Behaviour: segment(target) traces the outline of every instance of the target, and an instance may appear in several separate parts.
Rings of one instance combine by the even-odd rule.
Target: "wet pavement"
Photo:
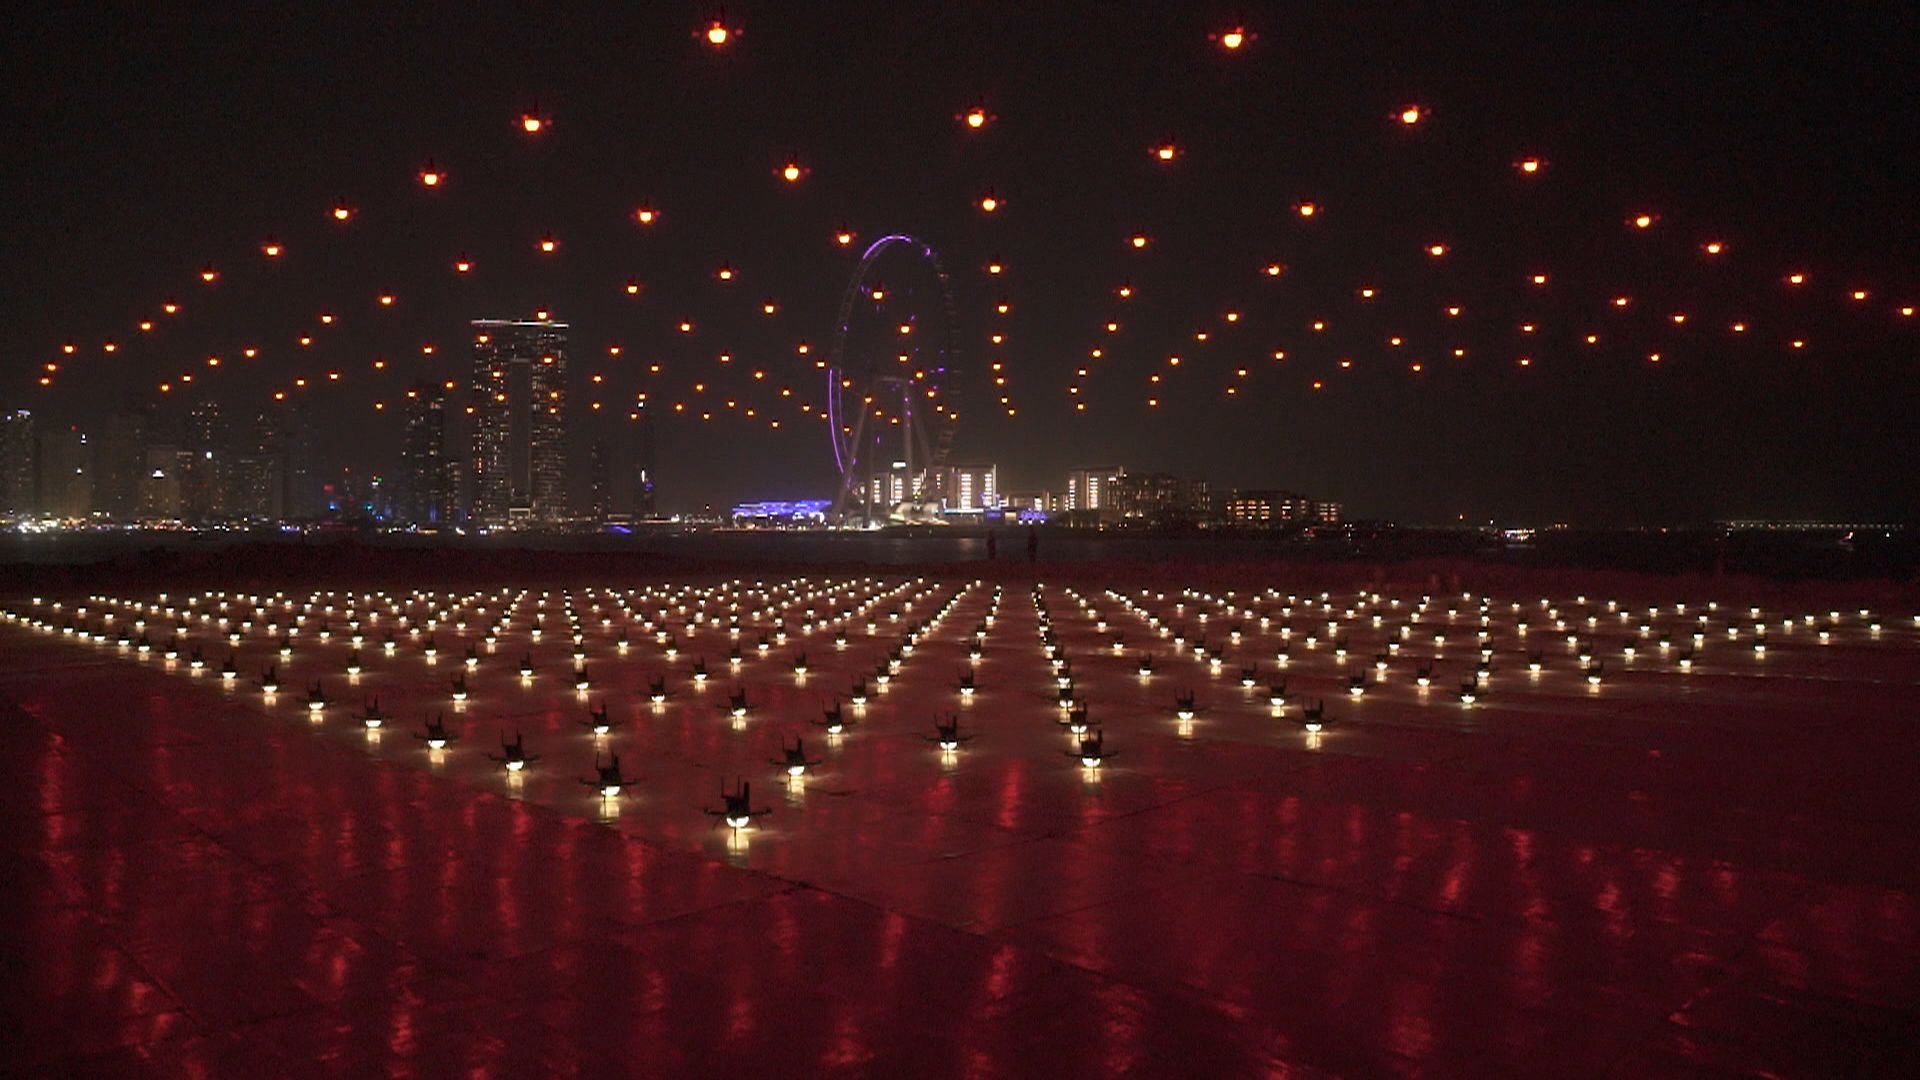
[[[0,632],[0,912],[0,1072],[28,1075],[594,1075],[744,1072],[775,1076],[1846,1075],[1903,1073],[1920,1044],[1919,628],[1910,612],[1748,610],[1739,597],[1653,597],[1190,594],[825,574],[785,581],[718,580],[526,591],[10,598]],[[530,762],[510,771],[503,743],[519,737]],[[438,718],[449,744],[430,750],[426,722]]]

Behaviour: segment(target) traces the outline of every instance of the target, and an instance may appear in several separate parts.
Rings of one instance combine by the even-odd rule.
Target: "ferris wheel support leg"
[[[853,494],[855,486],[860,484],[861,466],[865,464],[870,472],[869,454],[865,453],[864,441],[867,416],[863,409],[855,422],[849,443],[851,450],[844,464],[837,494],[834,501],[832,519],[836,524],[844,524],[849,495]],[[866,522],[871,525],[870,484],[864,485],[868,490],[855,497],[855,503],[866,503]]]

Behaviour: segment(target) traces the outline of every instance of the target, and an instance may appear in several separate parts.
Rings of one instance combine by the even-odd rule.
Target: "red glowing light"
[[[1214,41],[1224,50],[1228,52],[1236,52],[1252,41],[1257,36],[1249,32],[1242,26],[1237,25],[1209,36],[1210,40]]]

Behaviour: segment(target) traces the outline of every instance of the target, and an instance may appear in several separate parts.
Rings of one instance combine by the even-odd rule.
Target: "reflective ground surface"
[[[1506,596],[1183,594],[822,574],[804,579],[425,595],[18,597],[0,628],[0,1022],[0,1071],[34,1075],[701,1074],[947,1076],[1124,1075],[1822,1075],[1905,1072],[1920,1044],[1919,641],[1912,612],[1748,610],[1741,596]],[[1106,757],[1089,767],[1060,703],[1063,676]],[[741,779],[752,783],[746,829],[709,814]],[[517,734],[532,762],[517,772],[495,760]],[[615,753],[624,785],[606,796],[595,768]],[[436,716],[453,742],[433,751],[421,737]],[[590,685],[576,690],[575,623]],[[949,753],[934,722],[958,718]],[[822,726],[837,701],[845,730]]]

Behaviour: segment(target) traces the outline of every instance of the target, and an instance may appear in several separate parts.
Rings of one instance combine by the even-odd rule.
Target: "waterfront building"
[[[494,526],[518,522],[557,522],[568,518],[566,459],[566,384],[568,323],[547,320],[480,320],[473,320],[472,410],[473,424],[470,464],[473,485],[470,517],[476,524]]]

